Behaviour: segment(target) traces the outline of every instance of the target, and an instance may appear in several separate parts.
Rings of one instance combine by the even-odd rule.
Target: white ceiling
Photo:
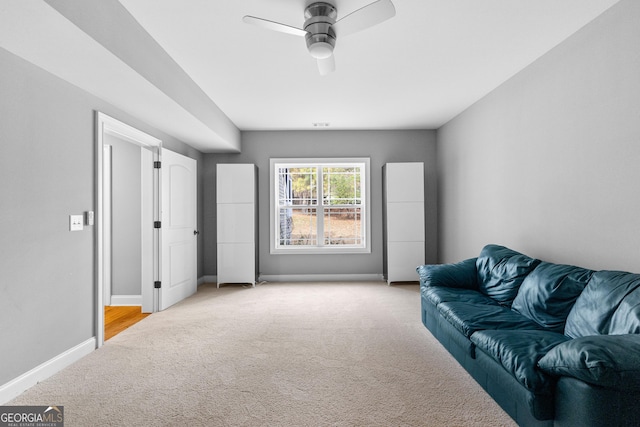
[[[253,15],[299,27],[304,22],[303,11],[309,0],[119,0],[126,9],[240,130],[267,130],[314,129],[313,122],[329,122],[331,129],[433,129],[438,128],[610,7],[619,0],[394,0],[397,14],[394,18],[370,29],[338,39],[335,51],[337,71],[327,76],[320,76],[302,38],[266,30],[242,23],[243,15]],[[41,58],[42,52],[20,53],[28,49],[14,47],[25,43],[20,37],[34,37],[32,12],[22,11],[0,21],[6,37],[10,31],[19,41],[7,42],[0,28],[0,45],[34,63],[53,72],[93,93],[100,92],[108,101],[204,151],[215,151],[224,147],[208,141],[207,130],[180,107],[181,124],[166,124],[157,117],[165,117],[166,111],[153,117],[155,108],[169,108],[153,97],[132,99],[128,96],[113,96],[122,91],[121,78],[101,79],[101,83],[73,82],[82,77],[61,68],[78,69],[73,58],[66,57],[53,67]],[[367,4],[373,0],[333,0],[341,17]],[[86,49],[100,49],[99,43],[83,40]],[[13,0],[0,0],[0,15]],[[44,20],[57,19],[52,8],[45,14]],[[16,3],[34,3],[42,0],[24,0]],[[130,107],[132,103],[140,104],[139,108]]]

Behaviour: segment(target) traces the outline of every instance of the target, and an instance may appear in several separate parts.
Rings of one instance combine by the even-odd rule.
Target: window
[[[271,183],[271,253],[370,253],[369,198],[369,158],[350,158],[348,159],[271,159],[270,169]]]

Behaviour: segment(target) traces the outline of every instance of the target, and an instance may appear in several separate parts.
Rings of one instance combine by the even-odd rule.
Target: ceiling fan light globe
[[[329,57],[333,54],[333,47],[330,43],[324,42],[316,42],[308,47],[309,52],[311,56],[317,59],[325,59]]]

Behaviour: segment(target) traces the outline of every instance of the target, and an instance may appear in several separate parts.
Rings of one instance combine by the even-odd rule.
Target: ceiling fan
[[[335,63],[333,52],[337,37],[349,35],[376,25],[395,16],[395,8],[391,0],[377,0],[337,20],[337,8],[328,2],[315,2],[306,7],[304,13],[305,21],[302,29],[265,19],[247,15],[242,18],[245,23],[256,25],[267,29],[305,37],[309,53],[317,60],[318,68],[321,75],[326,75],[335,70]]]

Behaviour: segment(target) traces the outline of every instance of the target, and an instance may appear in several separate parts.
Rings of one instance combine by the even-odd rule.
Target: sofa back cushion
[[[510,307],[524,279],[540,262],[540,260],[534,259],[505,247],[496,245],[487,245],[482,250],[476,261],[476,266],[478,277],[478,287],[479,291],[492,298],[501,304]]]
[[[565,329],[565,335],[574,338],[592,335],[599,335],[640,334],[640,274],[635,274],[617,271],[598,271],[593,274],[584,290],[577,299],[567,318]]]
[[[512,304],[513,309],[544,327],[554,332],[563,333],[567,317],[576,300],[586,286],[594,271],[574,266],[541,262],[530,274],[526,276]]]

